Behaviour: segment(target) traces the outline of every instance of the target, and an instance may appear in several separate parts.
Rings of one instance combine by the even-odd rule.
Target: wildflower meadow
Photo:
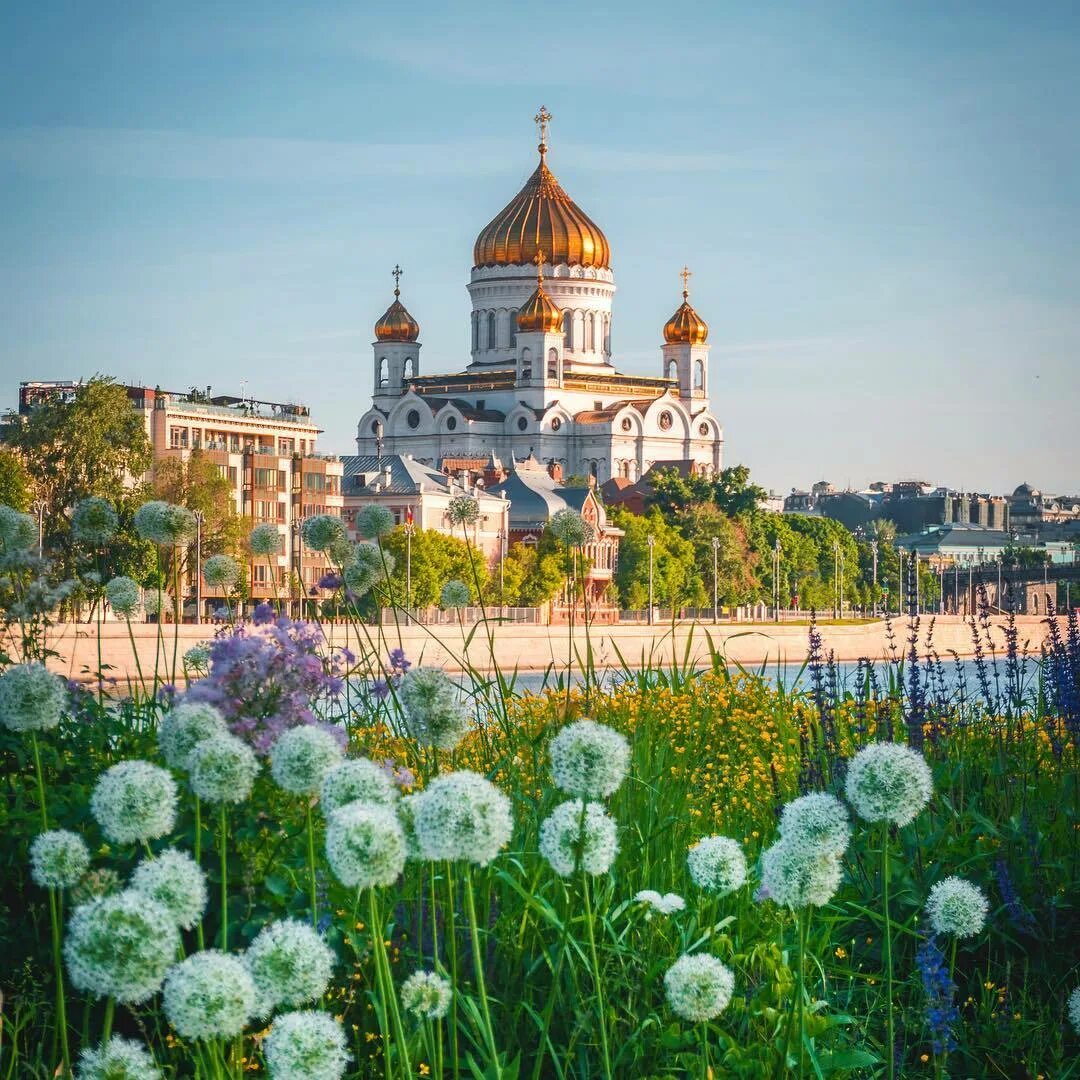
[[[243,621],[229,607],[205,644],[184,657],[162,623],[154,668],[119,682],[102,669],[78,685],[51,673],[43,629],[68,585],[51,580],[25,515],[0,507],[5,635],[0,676],[0,759],[3,771],[0,1080],[75,1076],[82,1080],[394,1078],[831,1077],[1080,1077],[1080,626],[1071,611],[1041,655],[1027,657],[1013,630],[1006,656],[989,648],[984,614],[972,620],[975,686],[933,651],[933,626],[910,617],[906,648],[861,663],[846,687],[812,628],[803,690],[723,662],[597,670],[586,615],[571,631],[577,663],[526,693],[515,673],[472,669],[453,677],[403,653],[391,625],[360,622],[357,598],[388,588],[387,523],[369,514],[366,543],[348,544],[334,518],[308,520],[307,544],[332,556],[340,598],[365,648],[335,648],[320,628],[263,605]],[[127,578],[97,583],[115,618],[133,620],[163,601]],[[162,549],[181,542],[189,530],[182,509],[152,502],[135,522]],[[114,523],[105,504],[79,509],[88,545],[107,546]],[[226,591],[241,572],[218,557],[203,572]],[[568,549],[585,543],[582,522],[560,528]]]

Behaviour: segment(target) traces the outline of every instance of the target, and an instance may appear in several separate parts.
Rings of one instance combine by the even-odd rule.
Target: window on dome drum
[[[676,361],[672,360],[668,362],[667,369],[667,377],[671,379],[677,379],[677,365]]]
[[[379,387],[386,386],[388,383],[388,363],[386,357],[381,357],[379,363]]]
[[[408,411],[406,418],[406,422],[409,428],[416,429],[420,423],[420,415],[418,411],[414,409]]]
[[[407,357],[404,362],[403,369],[403,377],[407,379],[412,377],[414,373],[413,368],[413,360],[411,357]]]
[[[472,312],[472,351],[478,351],[479,347],[479,316],[477,312]]]
[[[452,416],[447,419],[446,424],[446,429],[449,431],[454,431],[457,426],[457,419]]]
[[[562,425],[562,420],[558,417],[556,417],[551,420],[550,426],[552,431],[556,431],[560,429]]]
[[[518,418],[517,423],[518,430],[523,432],[527,429],[528,425],[528,421],[526,417],[522,416]]]
[[[704,389],[704,365],[702,361],[698,360],[695,365],[695,388],[700,389]]]
[[[672,427],[673,421],[672,413],[665,411],[659,415],[659,426],[661,430],[668,430]]]
[[[571,311],[565,311],[563,317],[564,346],[567,350],[573,350],[573,320]]]
[[[593,313],[589,313],[586,319],[585,326],[585,347],[595,349],[595,341],[594,332],[595,322]]]
[[[511,347],[516,348],[517,338],[517,323],[518,309],[511,309],[509,316],[509,321],[510,343]]]
[[[494,312],[489,312],[487,322],[487,346],[488,350],[496,348],[497,344],[496,331],[496,316]]]

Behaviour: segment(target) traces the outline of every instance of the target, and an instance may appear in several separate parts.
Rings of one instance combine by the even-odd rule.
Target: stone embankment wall
[[[802,662],[807,655],[807,625],[679,623],[675,627],[630,625],[592,627],[589,637],[597,667],[660,665],[709,662],[710,646],[734,662],[749,665]],[[552,664],[565,668],[570,650],[567,626],[493,625],[495,661],[502,671],[542,671]],[[463,636],[457,627],[396,626],[367,627],[372,639],[386,651],[400,645],[411,661],[453,670],[462,668]],[[881,659],[888,654],[889,643],[884,621],[851,625],[820,626],[825,651],[832,650],[838,660]],[[96,626],[66,623],[54,627],[49,644],[59,655],[54,669],[72,678],[85,680],[97,667]],[[109,622],[102,627],[102,662],[121,683],[138,675],[126,624]],[[971,627],[957,616],[937,616],[934,627],[933,646],[942,657],[973,655]],[[154,671],[158,627],[142,623],[132,628],[143,672],[148,676]],[[1048,631],[1047,620],[1027,615],[1016,619],[1021,647],[1037,655]],[[489,670],[491,649],[483,625],[476,628],[468,648],[468,662],[477,669]],[[366,639],[342,624],[324,627],[328,641],[337,646],[347,645],[361,655],[369,649]],[[178,629],[180,656],[193,645],[214,637],[214,626],[181,625]],[[174,626],[164,625],[165,657],[161,671],[172,668]],[[1005,648],[1004,619],[992,619],[994,648],[1001,654]],[[897,648],[906,652],[908,627],[905,621],[893,623]],[[573,647],[584,657],[586,638],[583,627],[575,626]],[[924,653],[928,616],[921,622],[920,653]]]

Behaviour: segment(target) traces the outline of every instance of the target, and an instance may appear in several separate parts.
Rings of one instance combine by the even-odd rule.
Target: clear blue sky
[[[326,431],[323,448],[347,452],[371,390],[371,326],[391,298],[393,263],[404,265],[403,297],[423,327],[422,371],[460,370],[469,349],[467,279],[474,237],[535,167],[533,115],[542,102],[553,112],[551,165],[567,190],[609,235],[618,287],[612,345],[627,372],[659,372],[660,327],[678,303],[678,268],[691,265],[693,302],[710,324],[712,402],[726,430],[727,456],[779,491],[825,477],[840,485],[908,476],[995,492],[1028,480],[1054,492],[1080,490],[1080,10],[1075,3],[503,4],[37,2],[0,10],[0,404],[13,404],[17,380],[103,373],[182,389],[194,384],[310,403]]]

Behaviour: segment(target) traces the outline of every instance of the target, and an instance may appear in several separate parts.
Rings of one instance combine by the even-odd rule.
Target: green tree
[[[545,529],[537,545],[515,543],[508,549],[503,569],[505,605],[529,607],[539,606],[551,600],[563,587],[565,579],[564,554],[549,532]]]
[[[189,508],[203,514],[202,537],[202,552],[204,559],[215,554],[227,554],[244,559],[244,541],[251,525],[236,512],[232,485],[216,464],[199,449],[194,449],[185,460],[178,456],[159,461],[155,467],[152,497]]]
[[[411,543],[411,606],[424,607],[438,604],[443,586],[450,580],[457,579],[468,585],[472,604],[478,601],[468,547],[463,539],[433,530],[414,530]],[[382,541],[385,549],[393,558],[395,565],[390,580],[390,590],[396,603],[406,605],[407,554],[405,529],[400,526]],[[474,548],[472,554],[485,605],[495,603],[496,598],[489,582],[489,575],[483,554]]]
[[[677,608],[685,606],[704,606],[707,595],[701,572],[696,562],[694,545],[673,525],[668,522],[656,506],[641,517],[616,507],[609,515],[614,524],[625,531],[620,547],[616,584],[623,607],[642,608],[648,605],[649,536],[653,536],[653,591],[655,604]]]
[[[731,517],[752,517],[759,512],[759,504],[768,495],[764,488],[750,482],[750,472],[748,467],[743,465],[734,465],[723,469],[712,484],[713,492],[713,500],[720,510]]]
[[[6,505],[23,512],[28,511],[32,500],[30,477],[22,458],[18,453],[8,447],[0,447],[0,504]]]
[[[745,528],[710,503],[689,506],[680,516],[680,529],[693,546],[695,563],[702,578],[709,604],[712,598],[713,554],[713,540],[716,539],[717,597],[719,604],[730,605],[745,603],[752,598],[759,585],[754,572],[756,557],[749,550]]]

